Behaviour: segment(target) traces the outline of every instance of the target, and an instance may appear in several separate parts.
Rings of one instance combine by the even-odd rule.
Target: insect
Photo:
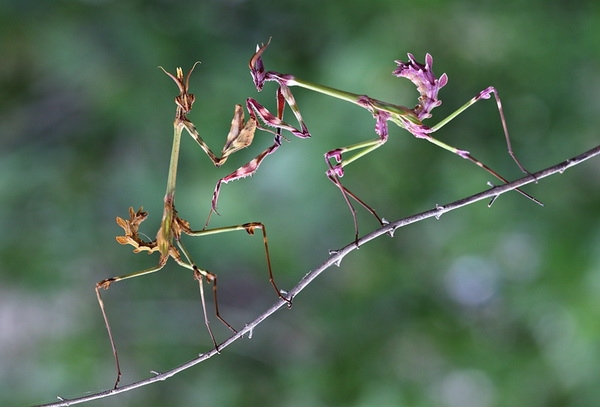
[[[218,345],[209,324],[203,287],[204,280],[212,285],[215,313],[217,318],[232,331],[237,331],[221,317],[218,307],[217,294],[217,276],[209,271],[199,268],[192,259],[190,254],[181,241],[182,235],[202,236],[235,231],[244,231],[252,236],[257,229],[261,229],[270,282],[280,298],[291,304],[290,300],[286,299],[276,285],[272,271],[266,229],[261,222],[253,222],[240,225],[193,231],[187,221],[179,217],[174,205],[177,172],[181,135],[184,128],[199,144],[216,166],[222,164],[228,156],[251,143],[256,127],[256,120],[251,118],[244,124],[242,106],[236,105],[232,125],[220,158],[213,153],[199,135],[195,127],[185,116],[191,111],[195,99],[194,95],[188,92],[190,76],[196,63],[185,77],[181,68],[177,68],[176,76],[162,70],[174,80],[181,93],[174,99],[177,106],[174,124],[174,134],[162,220],[155,240],[146,241],[141,238],[138,230],[140,225],[148,215],[141,207],[137,212],[130,208],[128,221],[118,217],[116,221],[124,230],[125,235],[115,238],[120,244],[134,246],[134,253],[147,251],[149,253],[159,252],[160,258],[157,265],[144,270],[122,276],[109,278],[98,282],[95,288],[99,305],[103,316],[115,360],[117,375],[114,388],[117,388],[121,378],[121,372],[117,350],[101,294],[101,289],[107,289],[116,282],[153,273],[162,269],[170,258],[183,267],[192,271],[194,279],[198,281],[205,324],[215,347],[218,351]]]
[[[352,214],[356,241],[359,235],[356,211],[350,199],[357,202],[372,214],[382,226],[386,223],[371,207],[344,186],[341,181],[346,166],[382,146],[388,140],[388,121],[405,129],[417,138],[423,139],[474,163],[505,183],[509,181],[477,159],[467,151],[453,147],[431,136],[477,101],[490,98],[493,93],[497,105],[509,154],[521,170],[525,173],[531,175],[519,161],[513,152],[501,102],[495,87],[486,88],[450,115],[431,128],[422,122],[431,117],[431,110],[443,103],[438,98],[438,91],[448,83],[448,76],[444,74],[438,78],[433,75],[432,68],[433,59],[430,54],[426,55],[424,65],[416,61],[412,54],[408,53],[408,62],[396,61],[398,67],[393,71],[394,76],[407,78],[415,84],[420,94],[418,103],[413,109],[378,100],[365,95],[361,95],[309,82],[288,74],[283,74],[272,71],[265,71],[262,59],[262,55],[270,43],[270,38],[266,45],[256,46],[256,51],[249,63],[252,77],[257,90],[261,91],[265,83],[269,81],[278,82],[277,101],[278,117],[274,116],[254,99],[247,99],[248,110],[252,110],[265,124],[282,129],[295,129],[281,120],[285,103],[290,107],[303,130],[301,137],[305,138],[309,135],[296,102],[289,87],[297,86],[355,104],[369,111],[376,120],[375,129],[377,138],[335,149],[324,154],[327,167],[326,175],[341,192]],[[218,184],[213,195],[213,209],[215,209],[219,191]],[[519,193],[541,205],[539,201],[518,188]],[[346,158],[347,153],[353,153]]]

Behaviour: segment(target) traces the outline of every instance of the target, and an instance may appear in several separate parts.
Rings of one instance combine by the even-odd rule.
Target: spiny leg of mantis
[[[420,94],[419,102],[413,109],[377,100],[364,95],[360,95],[305,81],[291,75],[265,70],[262,60],[262,54],[269,45],[270,41],[258,47],[249,64],[256,88],[260,91],[266,81],[276,81],[279,86],[288,90],[292,86],[298,86],[355,104],[369,110],[376,120],[375,128],[378,138],[327,152],[325,156],[328,168],[327,175],[340,190],[353,215],[356,237],[358,233],[355,211],[350,202],[349,197],[353,198],[373,214],[381,222],[375,211],[358,198],[342,185],[340,179],[344,174],[343,168],[347,165],[384,144],[387,140],[388,133],[387,120],[408,131],[416,137],[424,139],[457,155],[472,162],[503,182],[508,181],[489,167],[473,157],[468,151],[458,149],[432,137],[431,135],[472,105],[482,99],[489,99],[493,93],[497,104],[509,154],[523,172],[531,175],[518,160],[513,152],[500,98],[494,87],[488,87],[435,126],[431,127],[423,124],[423,120],[431,117],[431,110],[442,102],[436,97],[440,89],[447,84],[448,78],[446,74],[436,79],[431,70],[433,59],[428,53],[425,65],[416,62],[412,55],[408,53],[409,63],[397,61],[398,66],[393,75],[410,79],[417,87]],[[543,204],[518,188],[518,192],[537,203]],[[357,152],[348,158],[342,158],[343,154],[351,151]],[[298,106],[290,104],[293,110]]]
[[[278,296],[291,306],[291,300],[285,298],[275,283],[272,271],[265,228],[262,223],[256,222],[240,225],[195,231],[191,230],[189,223],[179,217],[174,205],[178,161],[182,130],[186,128],[194,137],[215,164],[222,163],[228,155],[246,146],[251,142],[256,122],[250,119],[250,128],[240,123],[240,116],[243,123],[243,113],[240,108],[236,110],[230,133],[225,144],[223,157],[219,160],[202,141],[197,132],[190,132],[193,125],[187,120],[186,115],[191,109],[195,97],[188,93],[189,76],[191,72],[184,78],[182,70],[178,67],[176,76],[169,74],[175,81],[180,89],[180,94],[175,100],[177,107],[174,123],[174,132],[162,221],[155,240],[147,242],[140,238],[138,228],[148,215],[140,208],[137,213],[130,207],[130,220],[117,218],[117,224],[124,229],[125,235],[116,237],[119,243],[133,245],[135,254],[146,250],[148,253],[159,252],[160,258],[157,266],[134,273],[102,280],[95,287],[98,301],[108,333],[115,360],[117,375],[114,388],[118,387],[121,377],[121,371],[116,346],[100,291],[100,289],[108,289],[112,283],[156,272],[162,269],[171,256],[180,266],[194,271],[194,278],[199,282],[201,298],[205,323],[217,352],[218,346],[209,324],[204,297],[203,283],[204,279],[213,284],[213,293],[216,317],[235,333],[234,328],[221,317],[218,309],[216,275],[197,267],[181,242],[181,233],[193,236],[201,236],[240,230],[244,230],[252,236],[257,228],[263,230],[263,240],[270,281]],[[181,257],[184,253],[185,260]]]
[[[205,224],[205,228],[208,226],[213,212],[218,214],[217,207],[221,185],[232,181],[250,176],[254,174],[264,159],[269,155],[275,152],[281,145],[284,138],[281,134],[281,130],[288,130],[293,134],[300,138],[309,138],[310,134],[307,129],[297,108],[292,110],[299,122],[301,129],[300,131],[282,120],[284,111],[285,103],[291,103],[296,106],[295,101],[288,88],[286,92],[280,88],[277,92],[276,96],[277,102],[277,116],[272,115],[269,111],[253,99],[247,99],[246,105],[252,119],[256,121],[256,117],[259,116],[265,125],[275,128],[275,132],[265,128],[257,126],[262,130],[274,133],[275,136],[273,144],[249,162],[227,176],[220,179],[217,183],[214,190],[211,204],[211,208]]]

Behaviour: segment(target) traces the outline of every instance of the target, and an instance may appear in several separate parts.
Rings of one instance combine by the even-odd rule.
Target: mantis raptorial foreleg
[[[177,107],[176,126],[180,127],[179,131],[185,128],[190,135],[206,153],[215,166],[219,166],[226,162],[227,158],[232,154],[248,146],[252,143],[256,127],[256,121],[252,116],[246,123],[244,120],[244,113],[241,105],[235,105],[234,114],[229,132],[221,153],[221,157],[216,156],[200,135],[194,124],[187,119],[187,115],[191,110],[196,97],[189,93],[189,79],[191,74],[198,63],[197,61],[192,67],[184,79],[183,73],[179,67],[176,75],[172,74],[160,67],[178,86],[180,93],[175,99]]]
[[[298,137],[303,138],[309,138],[310,134],[307,129],[297,108],[294,108],[293,111],[300,124],[301,130],[295,128],[282,120],[285,103],[296,105],[293,97],[289,91],[287,92],[278,89],[277,96],[277,116],[273,115],[265,108],[253,99],[249,98],[246,103],[247,108],[253,121],[257,115],[264,122],[266,126],[274,127],[276,132],[261,127],[261,129],[275,134],[274,143],[249,162],[227,176],[220,179],[217,183],[214,190],[210,211],[204,227],[207,227],[213,212],[218,214],[217,208],[221,185],[236,180],[250,176],[254,174],[264,159],[269,155],[273,153],[281,146],[282,141],[281,130],[287,130]]]
[[[269,155],[273,153],[281,146],[282,141],[281,131],[286,130],[300,138],[309,138],[310,134],[308,131],[296,104],[295,99],[287,87],[280,87],[277,92],[277,117],[271,113],[254,99],[248,98],[245,105],[250,114],[251,120],[256,120],[257,115],[266,126],[274,127],[277,131],[275,132],[259,126],[260,129],[274,133],[275,135],[274,143],[249,162],[227,176],[220,179],[217,183],[215,187],[211,204],[211,209],[207,218],[205,225],[207,227],[213,212],[218,214],[217,208],[221,185],[236,180],[250,176],[254,174],[264,159]],[[285,102],[290,106],[300,125],[300,130],[290,125],[282,120]]]
[[[396,61],[398,68],[393,72],[395,76],[408,78],[415,84],[420,94],[419,102],[413,109],[378,100],[367,96],[348,92],[302,80],[291,75],[270,71],[265,71],[262,56],[270,41],[258,47],[249,64],[255,86],[260,92],[267,81],[275,81],[279,86],[278,93],[283,88],[290,106],[295,113],[298,109],[289,90],[290,86],[298,86],[355,104],[368,110],[376,120],[375,130],[378,136],[376,139],[329,151],[325,155],[327,166],[327,176],[340,190],[352,213],[354,221],[356,238],[358,235],[358,228],[355,211],[348,197],[353,198],[373,214],[381,224],[381,219],[372,209],[343,186],[340,179],[344,174],[344,167],[371,152],[385,143],[388,136],[388,120],[408,131],[416,137],[424,139],[457,155],[474,163],[506,184],[507,180],[489,167],[473,157],[468,151],[455,148],[431,136],[435,132],[476,102],[482,99],[489,99],[493,93],[498,108],[509,154],[522,171],[530,175],[516,157],[512,148],[501,101],[495,88],[489,87],[484,90],[435,126],[429,127],[421,122],[431,116],[431,110],[442,103],[437,96],[440,89],[447,84],[448,78],[446,74],[436,78],[431,69],[433,59],[427,53],[425,65],[416,62],[412,55],[408,54],[409,62]],[[541,205],[539,201],[519,189],[516,190],[521,194]],[[257,115],[262,118],[269,115],[268,111],[256,111]],[[344,153],[355,151],[350,157],[343,157]]]
[[[174,203],[177,169],[182,129],[188,131],[217,167],[223,163],[228,156],[251,143],[256,127],[256,120],[252,117],[244,124],[242,107],[237,104],[230,130],[220,158],[215,155],[201,138],[193,124],[187,119],[186,114],[191,110],[194,100],[194,95],[188,93],[190,71],[184,79],[183,70],[178,67],[176,75],[165,72],[175,81],[180,90],[180,95],[174,99],[177,106],[174,124],[174,133],[164,205],[163,217],[154,241],[146,241],[141,238],[138,229],[148,215],[140,208],[136,213],[131,207],[129,220],[117,218],[118,225],[124,229],[125,235],[116,237],[118,242],[125,245],[133,245],[135,253],[146,251],[150,253],[157,252],[161,255],[158,264],[153,267],[133,273],[103,280],[96,284],[96,294],[108,334],[115,360],[117,375],[114,387],[118,387],[121,377],[121,370],[116,346],[100,290],[109,288],[113,283],[157,272],[164,268],[169,258],[173,258],[176,263],[185,268],[193,271],[194,279],[198,280],[205,325],[218,352],[218,344],[210,327],[204,296],[204,280],[212,284],[215,312],[218,319],[235,333],[234,328],[222,318],[219,312],[217,296],[217,279],[216,275],[198,267],[181,241],[181,235],[200,236],[236,231],[245,231],[252,236],[256,229],[261,229],[270,282],[279,297],[291,306],[291,300],[286,298],[278,288],[275,282],[272,271],[265,226],[259,222],[253,222],[240,225],[194,231],[190,227],[189,223],[178,216]]]

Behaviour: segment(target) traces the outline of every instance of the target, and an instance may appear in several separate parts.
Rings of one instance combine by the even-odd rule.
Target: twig
[[[499,186],[495,186],[487,190],[442,206],[438,205],[434,208],[390,223],[351,243],[339,250],[333,251],[328,259],[315,269],[311,271],[302,278],[296,286],[286,294],[290,300],[294,298],[317,277],[324,271],[333,265],[339,266],[345,256],[359,247],[372,240],[385,234],[392,235],[396,229],[433,217],[438,218],[445,213],[468,205],[478,201],[492,198],[493,199],[504,193],[515,190],[524,185],[536,182],[544,178],[557,173],[562,173],[567,169],[579,164],[588,159],[600,154],[600,145],[579,155],[558,164],[509,183]],[[69,399],[58,398],[58,402],[36,406],[39,407],[53,407],[68,406],[107,397],[118,394],[159,381],[163,381],[216,355],[218,351],[214,349],[209,352],[201,354],[196,358],[171,370],[162,373],[154,372],[152,377],[120,387],[77,398]],[[255,319],[229,338],[219,346],[219,352],[245,335],[251,335],[253,329],[278,310],[289,303],[285,300],[281,299]]]

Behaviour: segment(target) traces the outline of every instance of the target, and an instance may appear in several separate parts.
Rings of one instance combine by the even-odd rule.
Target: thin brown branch
[[[438,205],[434,208],[390,223],[349,244],[341,249],[334,251],[326,261],[303,277],[296,286],[287,293],[288,299],[293,299],[318,276],[324,271],[333,265],[339,265],[345,256],[359,247],[372,240],[385,234],[391,235],[396,229],[433,217],[438,218],[445,213],[485,199],[494,199],[500,195],[517,189],[527,184],[534,183],[553,174],[562,173],[567,169],[600,154],[600,145],[577,156],[553,166],[504,185],[493,187],[487,190],[442,206]],[[115,395],[121,393],[159,381],[163,381],[216,355],[217,351],[213,349],[209,352],[201,354],[196,358],[173,369],[162,373],[153,372],[154,376],[128,385],[73,399],[63,399],[59,397],[58,402],[37,406],[41,407],[52,407],[69,406]],[[220,352],[245,335],[250,335],[254,328],[278,310],[287,305],[287,301],[281,299],[254,320],[224,342],[219,347]]]

